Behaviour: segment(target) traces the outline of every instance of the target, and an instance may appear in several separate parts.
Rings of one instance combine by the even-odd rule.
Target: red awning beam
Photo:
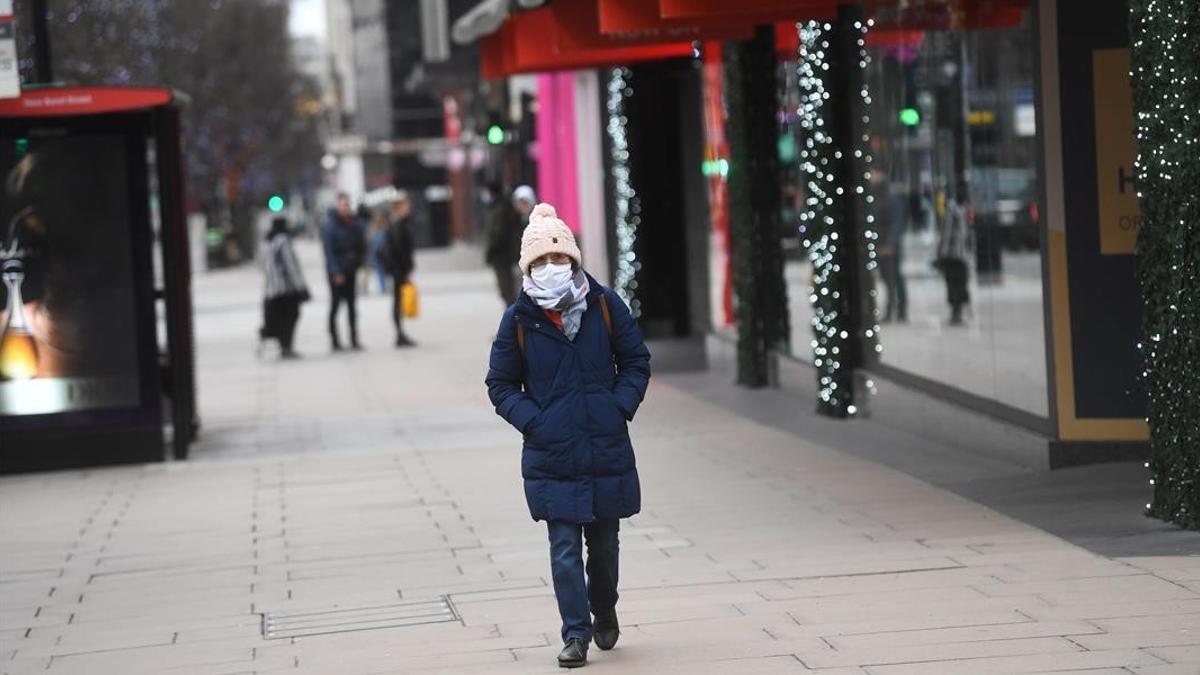
[[[48,86],[28,89],[18,98],[0,100],[0,117],[28,117],[59,116],[121,112],[147,109],[179,103],[180,95],[167,88],[145,87],[70,87]]]

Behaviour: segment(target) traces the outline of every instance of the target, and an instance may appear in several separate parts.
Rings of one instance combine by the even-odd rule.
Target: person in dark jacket
[[[403,330],[403,314],[401,300],[401,293],[404,285],[411,282],[411,276],[415,267],[414,244],[409,225],[411,214],[411,204],[407,193],[400,191],[392,205],[390,221],[383,244],[385,253],[383,257],[384,263],[393,279],[392,319],[396,330],[396,347],[415,347],[415,342],[410,339]]]
[[[322,240],[331,295],[331,302],[328,325],[333,351],[340,351],[342,347],[336,326],[337,315],[341,304],[346,303],[349,321],[351,347],[356,350],[361,349],[357,331],[356,298],[356,276],[364,261],[366,247],[365,236],[367,221],[353,211],[348,195],[339,192],[336,208],[329,212],[322,231]]]
[[[523,292],[504,314],[492,347],[486,383],[495,411],[524,436],[521,464],[527,505],[534,520],[546,520],[549,534],[552,578],[562,622],[563,649],[558,658],[560,666],[577,667],[586,664],[589,642],[594,638],[599,649],[612,649],[620,633],[615,608],[617,600],[619,521],[640,511],[640,487],[628,427],[643,399],[650,376],[650,354],[629,309],[615,292],[600,285],[581,268],[581,255],[573,235],[549,204],[538,204],[523,235],[519,264],[523,274]],[[585,568],[583,553],[585,535],[588,554]]]
[[[485,261],[493,269],[500,295],[506,307],[515,302],[517,295],[517,276],[515,272],[519,258],[522,227],[522,218],[515,208],[505,196],[499,183],[492,183],[487,187],[490,199],[487,203],[485,227],[486,240]]]
[[[963,308],[970,303],[968,260],[971,254],[972,244],[966,207],[953,200],[948,200],[939,233],[937,256],[934,263],[944,276],[947,288],[947,300],[951,307],[950,326],[964,326]]]
[[[266,239],[267,243],[263,255],[263,266],[265,278],[264,301],[264,323],[259,332],[260,340],[277,339],[280,346],[282,359],[292,359],[300,357],[293,347],[295,327],[299,319],[300,305],[310,297],[301,269],[291,244],[287,219],[280,217],[274,219]]]

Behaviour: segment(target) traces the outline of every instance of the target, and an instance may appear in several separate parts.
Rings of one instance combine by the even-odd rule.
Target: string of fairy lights
[[[1152,502],[1146,505],[1148,514],[1190,528],[1200,528],[1200,424],[1200,373],[1196,366],[1200,323],[1200,257],[1195,252],[1200,230],[1195,214],[1200,207],[1200,117],[1200,65],[1195,44],[1195,27],[1200,24],[1200,6],[1193,0],[1131,0],[1131,63],[1137,138],[1141,149],[1136,162],[1136,181],[1142,216],[1137,248],[1138,274],[1144,302],[1142,341],[1138,344],[1143,360],[1153,454],[1147,465],[1153,490]]]
[[[874,211],[875,196],[871,193],[872,172],[871,168],[874,158],[870,151],[870,129],[871,121],[869,113],[873,101],[867,84],[867,72],[872,60],[866,45],[867,35],[875,23],[874,19],[868,19],[864,22],[856,21],[853,26],[859,34],[855,40],[859,51],[859,63],[861,88],[863,132],[858,140],[860,145],[855,150],[855,155],[862,158],[865,168],[855,187],[855,193],[865,201],[865,223],[863,231],[863,246],[865,250],[865,268],[868,274],[874,273],[878,268],[878,247],[879,238]],[[876,290],[872,287],[869,296],[872,301],[870,305],[869,321],[863,330],[864,344],[872,344],[876,354],[882,353],[883,348],[878,339],[880,330],[877,307],[874,301],[877,295]]]
[[[872,101],[865,81],[859,93],[863,103],[863,134],[855,140],[854,155],[868,170],[848,176],[840,175],[839,168],[855,163],[847,163],[827,119],[831,113],[831,69],[828,55],[833,27],[827,23],[809,21],[799,23],[798,76],[802,99],[796,113],[805,138],[799,156],[807,193],[805,208],[800,215],[799,232],[813,267],[812,283],[809,299],[813,309],[812,330],[813,363],[818,372],[819,406],[827,415],[844,416],[856,414],[851,358],[853,346],[851,304],[856,301],[847,288],[855,271],[842,268],[857,244],[854,223],[844,222],[845,199],[862,199],[866,221],[863,237],[866,269],[869,273],[877,268],[875,220],[868,207],[875,201],[869,190],[871,180],[867,109]],[[858,66],[864,73],[871,60],[864,43],[870,22],[855,21],[859,54]],[[875,343],[879,329],[873,314],[862,336]]]
[[[620,67],[612,69],[609,79],[606,103],[607,121],[606,131],[610,140],[610,148],[615,197],[616,268],[613,288],[629,307],[633,316],[638,317],[641,313],[641,304],[635,294],[638,286],[637,273],[642,268],[635,251],[638,227],[640,223],[640,201],[631,179],[629,144],[627,132],[628,120],[625,109],[625,102],[634,93],[631,84],[631,72],[628,68]]]

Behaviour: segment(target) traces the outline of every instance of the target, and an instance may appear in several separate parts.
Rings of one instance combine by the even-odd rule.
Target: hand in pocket
[[[527,427],[524,434],[525,440],[529,443],[535,445],[544,445],[545,440],[545,434],[543,428],[546,416],[546,409],[541,409]]]

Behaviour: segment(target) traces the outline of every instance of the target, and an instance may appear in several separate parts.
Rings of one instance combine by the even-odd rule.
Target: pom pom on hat
[[[555,209],[551,204],[543,202],[536,205],[531,212],[529,218],[531,222],[535,219],[546,218],[557,219],[557,214]]]
[[[538,203],[529,214],[529,223],[525,229],[522,238],[519,265],[523,274],[528,274],[530,266],[537,259],[550,253],[561,253],[572,258],[577,268],[582,266],[582,257],[573,234],[564,222],[558,218],[555,208],[547,203]]]

